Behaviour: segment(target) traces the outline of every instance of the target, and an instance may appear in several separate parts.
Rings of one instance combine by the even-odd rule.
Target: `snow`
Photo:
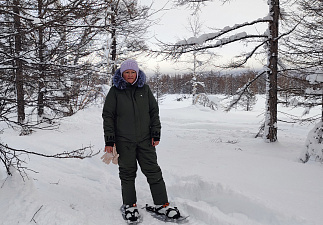
[[[234,26],[230,27],[231,26],[226,26],[219,31],[218,32],[208,33],[203,34],[198,37],[191,37],[187,39],[178,41],[175,45],[181,46],[182,45],[195,45],[193,44],[201,45],[206,42],[210,40],[212,40],[226,33],[240,28],[249,24],[251,24],[259,22],[263,22],[272,19],[272,17],[268,16],[267,16],[263,18],[260,18],[250,23],[236,24]],[[248,36],[246,32],[240,32],[240,33],[232,35],[226,38],[223,38],[217,41],[216,45],[226,44],[225,43],[237,40],[242,39]]]
[[[313,74],[308,76],[307,75],[307,80],[308,80],[310,84],[323,83],[323,74]]]
[[[323,220],[322,207],[323,165],[312,160],[305,164],[297,162],[299,155],[304,150],[307,133],[312,129],[313,125],[286,124],[278,123],[278,143],[266,143],[260,138],[254,138],[262,122],[264,110],[264,96],[257,96],[258,101],[253,111],[242,111],[237,109],[227,113],[222,110],[215,111],[198,105],[191,105],[191,99],[176,101],[177,95],[167,95],[160,105],[160,111],[162,126],[162,138],[157,150],[159,163],[162,168],[171,204],[176,206],[185,214],[190,215],[188,224],[199,225],[321,225]],[[81,160],[40,158],[36,156],[25,156],[28,167],[40,173],[28,172],[29,179],[23,181],[18,173],[7,178],[4,167],[0,167],[0,225],[30,224],[65,225],[108,225],[125,224],[120,214],[121,196],[117,165],[106,165],[101,160],[102,152],[93,158]],[[2,141],[12,147],[50,154],[77,149],[91,144],[95,150],[102,150],[104,146],[101,114],[103,106],[92,106],[62,121],[59,130],[38,131],[29,136],[19,136],[19,132],[0,126],[5,130],[1,136]],[[152,202],[148,185],[144,176],[139,171],[136,182],[139,207]],[[143,225],[153,225],[166,224],[155,219],[142,209]],[[300,116],[303,109],[279,107],[279,111]],[[308,116],[319,113],[319,109],[313,109]],[[279,114],[280,119],[285,120],[284,114]]]
[[[222,33],[211,33],[207,34],[204,34],[197,38],[196,37],[192,37],[186,40],[177,42],[176,45],[184,45],[188,44],[189,45],[193,44],[197,44],[201,45],[208,40],[213,39],[221,34]],[[229,42],[245,38],[246,36],[247,38],[247,33],[245,32],[240,32],[227,38],[223,38],[218,40],[216,43],[216,45],[220,45],[225,44],[228,42]],[[228,28],[224,28],[223,32],[226,32]]]
[[[323,93],[323,89],[315,89],[311,87],[312,88],[306,88],[305,93],[306,94],[318,95],[322,95]]]
[[[323,122],[318,122],[314,127],[308,134],[306,142],[306,148],[305,148],[303,153],[300,156],[301,161],[306,162],[308,156],[310,156],[315,159],[322,162],[323,160],[323,146],[321,142],[322,142],[323,126]]]

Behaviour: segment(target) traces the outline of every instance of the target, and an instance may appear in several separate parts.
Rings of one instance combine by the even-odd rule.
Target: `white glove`
[[[113,164],[118,164],[118,160],[119,154],[117,154],[116,148],[114,145],[112,153],[105,152],[105,153],[101,158],[104,163],[109,164],[110,164],[111,160]]]

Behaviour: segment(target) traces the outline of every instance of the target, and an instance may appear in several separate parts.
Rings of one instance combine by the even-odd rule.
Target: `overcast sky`
[[[215,31],[211,29],[219,29],[241,23],[253,21],[259,18],[262,18],[268,15],[268,9],[267,0],[232,0],[228,3],[224,4],[217,0],[215,0],[201,7],[200,16],[200,21],[202,25],[202,29],[201,34]],[[167,10],[157,13],[156,18],[160,19],[158,25],[152,26],[148,33],[149,37],[153,37],[150,40],[151,46],[156,41],[155,37],[159,39],[160,41],[168,43],[174,43],[180,40],[186,39],[193,36],[191,32],[189,32],[188,27],[189,23],[188,20],[192,12],[188,7],[180,7],[174,8],[171,0],[139,0],[138,3],[145,5],[150,5],[153,1],[153,9],[159,9],[166,5]],[[142,61],[142,67],[147,74],[152,74],[158,64],[162,73],[182,73],[189,65],[184,65],[180,63],[166,62],[159,59],[151,59],[148,61],[146,57],[145,59],[138,59],[138,61]],[[223,47],[223,49],[216,51],[223,56],[214,59],[214,63],[227,62],[237,53],[243,51],[244,45],[242,42],[228,47]],[[261,27],[257,27],[257,30],[250,30],[246,33],[253,33],[257,32],[262,34],[267,28],[265,24]],[[250,64],[251,68],[260,66],[260,64],[254,61]],[[243,29],[238,32],[244,31]]]

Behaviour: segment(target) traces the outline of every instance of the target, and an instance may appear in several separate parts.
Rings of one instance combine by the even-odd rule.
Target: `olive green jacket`
[[[134,85],[127,83],[122,77],[119,69],[118,69],[113,79],[114,85],[109,91],[105,101],[102,115],[105,140],[106,146],[112,146],[116,141],[139,142],[153,137],[156,141],[160,139],[160,134],[161,126],[159,116],[159,107],[149,87],[145,82],[146,78],[145,74],[140,69],[138,79]]]

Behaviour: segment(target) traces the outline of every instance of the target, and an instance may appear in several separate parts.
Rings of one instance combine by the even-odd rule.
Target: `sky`
[[[246,1],[238,0],[233,0],[225,4],[218,1],[209,2],[203,6],[199,12],[202,26],[201,34],[210,32],[214,32],[214,29],[221,29],[227,26],[248,22],[264,17],[268,15],[268,6],[266,0],[250,0]],[[162,8],[164,5],[167,10],[157,13],[154,18],[159,20],[158,24],[151,26],[148,32],[149,42],[152,47],[159,41],[167,43],[175,43],[180,40],[186,39],[193,36],[191,32],[188,29],[188,20],[193,11],[184,6],[180,7],[174,7],[173,1],[163,0],[139,0],[139,4],[148,5],[153,4],[152,7],[155,10]],[[160,58],[153,58],[148,60],[146,56],[138,59],[146,73],[150,74],[155,72],[158,64],[160,73],[180,73],[188,71],[187,69],[190,65],[177,62],[164,61]],[[230,61],[233,56],[245,48],[243,43],[238,43],[217,51],[216,53],[222,56],[214,58],[214,64],[218,64]],[[266,23],[261,27],[257,27],[257,30],[250,30],[246,33],[264,33],[267,28]],[[260,67],[259,62],[253,61],[250,65],[251,69]],[[210,69],[213,70],[212,65]]]

